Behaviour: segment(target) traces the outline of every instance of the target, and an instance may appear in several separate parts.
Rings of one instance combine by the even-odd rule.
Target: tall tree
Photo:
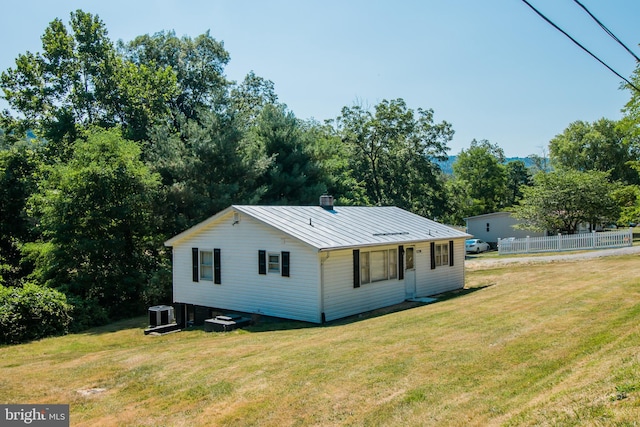
[[[630,167],[629,162],[636,161],[640,159],[638,150],[640,147],[634,145],[626,130],[616,122],[611,120],[603,118],[592,123],[577,121],[570,124],[563,132],[552,139],[549,144],[551,162],[557,168],[569,168],[581,171],[596,171],[609,172],[612,180],[632,184],[639,183],[639,176],[637,171]]]
[[[22,140],[7,148],[0,148],[0,275],[8,285],[16,285],[29,271],[22,261],[21,249],[24,244],[31,241],[37,237],[37,232],[27,213],[27,200],[37,188],[37,171],[43,161],[42,146],[39,141]]]
[[[369,203],[365,190],[365,183],[357,180],[354,171],[351,167],[351,147],[342,140],[331,121],[322,124],[314,120],[309,120],[304,123],[305,132],[304,133],[310,155],[318,167],[321,175],[319,181],[325,183],[327,192],[335,196],[336,204],[341,205],[365,205]]]
[[[505,206],[513,206],[522,196],[522,186],[528,186],[533,184],[532,175],[522,160],[513,160],[505,164],[506,182]]]
[[[573,234],[577,232],[579,225],[588,223],[593,227],[614,222],[619,218],[620,208],[612,196],[617,186],[609,182],[608,173],[599,171],[583,172],[567,169],[561,169],[552,172],[535,174],[533,186],[523,188],[523,197],[519,204],[513,207],[514,216],[523,221],[523,228],[539,231],[549,231],[555,233],[564,233]]]
[[[144,35],[137,37],[129,43],[119,43],[119,49],[127,60],[138,66],[143,66],[160,71],[169,68],[175,73],[178,89],[177,95],[171,102],[172,111],[180,113],[188,119],[196,119],[200,110],[215,109],[226,106],[228,89],[230,85],[224,74],[224,68],[229,61],[230,57],[222,42],[215,40],[208,31],[198,36],[194,39],[186,36],[178,38],[173,31],[167,32],[163,31],[150,35]]]
[[[367,199],[372,203],[378,205],[395,205],[426,216],[439,216],[443,211],[443,186],[439,178],[440,170],[435,161],[445,159],[448,144],[454,132],[448,122],[434,123],[434,110],[408,109],[403,99],[384,100],[375,106],[374,113],[360,106],[344,107],[341,114],[336,121],[337,130],[343,140],[349,145],[351,154],[350,158],[355,180],[364,184]]]
[[[247,127],[253,126],[263,109],[269,105],[276,105],[278,98],[275,91],[274,83],[256,75],[252,70],[245,78],[241,84],[234,86],[231,92],[231,101],[232,107],[241,121]]]
[[[311,145],[305,139],[305,128],[292,112],[288,111],[284,105],[267,105],[262,110],[256,120],[255,125],[249,133],[248,138],[250,142],[258,152],[262,152],[271,162],[266,172],[258,182],[265,190],[261,200],[266,203],[273,204],[305,204],[314,203],[321,194],[326,191],[326,184],[320,181],[320,171],[313,159],[310,152]]]
[[[478,141],[474,139],[467,150],[462,150],[458,155],[453,165],[453,181],[450,185],[450,193],[452,198],[457,201],[457,212],[461,218],[494,212],[507,206],[507,176],[504,164],[505,159],[503,151],[497,144],[492,144],[486,140]]]
[[[247,143],[243,139],[243,134],[235,116],[212,111],[201,111],[195,119],[181,118],[176,126],[166,124],[154,127],[150,133],[150,141],[146,149],[146,159],[151,168],[161,176],[163,199],[160,209],[162,213],[161,230],[168,235],[172,235],[201,221],[233,203],[257,203],[266,190],[257,182],[272,163],[263,152],[246,147]]]
[[[118,129],[90,132],[87,139],[76,141],[72,157],[67,164],[58,163],[45,169],[46,178],[31,200],[31,211],[43,231],[43,243],[30,245],[30,254],[36,262],[35,276],[40,282],[61,290],[68,295],[79,297],[84,301],[92,301],[113,316],[122,316],[140,312],[144,303],[144,288],[156,266],[159,243],[153,213],[153,198],[157,192],[159,181],[140,160],[140,149],[137,143],[123,139]]]
[[[3,72],[0,77],[5,97],[11,108],[23,116],[27,126],[54,143],[50,145],[55,155],[65,158],[69,156],[72,142],[80,136],[80,128],[92,125],[111,127],[119,123],[129,136],[135,139],[144,139],[147,124],[167,113],[167,104],[177,93],[174,73],[168,68],[150,68],[124,61],[108,37],[107,29],[98,16],[78,10],[71,13],[70,32],[60,19],[56,19],[49,24],[42,37],[42,53],[26,53],[18,56],[15,67]]]

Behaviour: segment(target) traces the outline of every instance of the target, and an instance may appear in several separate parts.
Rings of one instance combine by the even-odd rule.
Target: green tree
[[[210,111],[200,113],[197,120],[184,118],[179,121],[178,132],[171,132],[171,126],[158,126],[151,131],[150,146],[147,150],[148,162],[151,168],[161,176],[162,184],[163,202],[159,209],[162,213],[161,229],[168,237],[201,221],[234,203],[257,203],[266,190],[260,187],[258,180],[266,171],[271,162],[261,152],[248,152],[243,145],[242,134],[234,116]]]
[[[177,85],[177,96],[171,100],[170,107],[174,114],[178,113],[189,119],[196,119],[201,110],[226,108],[228,99],[227,94],[230,84],[224,75],[224,68],[229,61],[230,57],[222,42],[216,40],[207,32],[198,36],[194,39],[186,36],[178,38],[173,31],[167,32],[163,31],[152,35],[144,35],[137,37],[129,43],[119,43],[119,50],[127,60],[139,67],[144,66],[161,72],[169,67],[175,74]]]
[[[235,85],[231,91],[231,100],[232,108],[242,123],[248,128],[254,124],[264,108],[269,105],[276,105],[278,97],[276,95],[273,82],[257,76],[252,70],[245,78],[240,85]]]
[[[503,150],[497,145],[486,140],[478,141],[474,139],[471,143],[469,149],[461,151],[453,165],[453,179],[449,186],[449,194],[456,204],[457,222],[466,217],[494,212],[507,207],[507,175]]]
[[[66,159],[70,154],[70,148],[74,140],[78,138],[83,127],[94,125],[108,128],[119,124],[129,137],[138,140],[145,138],[146,125],[168,113],[168,103],[178,92],[174,75],[170,68],[148,67],[124,61],[108,37],[105,24],[95,15],[78,10],[71,13],[70,32],[60,19],[56,19],[49,24],[42,37],[42,53],[26,53],[18,56],[15,67],[3,72],[0,77],[5,98],[12,109],[22,115],[27,129],[32,129],[52,142],[50,146],[54,155]]]
[[[617,222],[618,225],[623,226],[627,226],[640,223],[640,186],[634,185],[628,185],[624,186],[621,186],[613,192],[612,196],[616,202],[620,207],[620,216]]]
[[[623,109],[624,116],[619,123],[620,130],[625,133],[626,142],[634,154],[636,155],[640,154],[640,94],[635,88],[625,84],[623,87],[629,90],[630,96],[629,100],[625,105]],[[640,87],[640,63],[637,63],[634,71],[631,77],[631,81],[636,87]],[[637,172],[640,168],[636,168]]]
[[[22,277],[29,273],[29,267],[22,262],[21,248],[24,244],[31,241],[37,237],[36,230],[27,214],[27,200],[36,189],[38,184],[36,173],[43,161],[42,146],[40,141],[22,140],[4,149],[0,148],[0,275],[8,285],[17,285]]]
[[[558,168],[568,168],[580,171],[595,171],[610,172],[611,180],[634,184],[639,182],[638,172],[629,166],[629,162],[638,160],[638,147],[631,143],[633,140],[623,126],[614,121],[603,118],[595,122],[591,123],[580,121],[573,122],[560,134],[554,137],[549,144],[550,158],[553,165]]]
[[[337,131],[341,139],[349,145],[351,167],[355,181],[363,184],[367,200],[375,205],[395,205],[426,216],[440,216],[444,211],[444,190],[440,175],[440,168],[434,161],[446,159],[447,143],[452,139],[453,131],[448,122],[434,123],[434,110],[408,109],[403,99],[385,100],[375,106],[374,113],[359,106],[344,107],[336,122]]]
[[[525,164],[521,159],[508,162],[505,166],[506,180],[506,193],[505,206],[513,206],[522,196],[522,186],[529,186],[533,184],[532,176]]]
[[[341,205],[369,205],[365,190],[365,183],[357,180],[351,166],[350,155],[351,147],[343,141],[331,121],[321,124],[314,120],[308,120],[303,124],[310,155],[319,169],[320,176],[319,181],[325,184],[327,193],[335,196],[336,204]]]
[[[71,319],[70,314],[72,309],[63,293],[49,288],[38,286],[32,283],[26,283],[21,287],[10,287],[0,286],[0,344],[12,344],[57,335],[67,334]]]
[[[316,202],[319,196],[326,191],[326,184],[320,181],[320,170],[313,160],[310,151],[310,143],[306,139],[305,128],[292,112],[288,111],[284,105],[266,105],[256,119],[255,125],[249,132],[247,138],[253,149],[270,160],[270,164],[257,184],[265,189],[260,201],[270,204],[307,204]]]
[[[159,245],[152,208],[159,181],[140,160],[140,149],[137,143],[123,139],[117,129],[89,132],[87,139],[76,141],[72,157],[67,164],[57,164],[46,168],[44,172],[46,177],[30,201],[33,216],[38,220],[43,233],[42,243],[29,245],[27,252],[34,259],[36,267],[34,274],[39,281],[72,297],[78,297],[85,303],[92,302],[105,309],[111,316],[118,317],[140,312],[144,303],[144,289],[157,265]]]
[[[589,224],[593,227],[614,222],[619,218],[620,208],[612,196],[617,187],[609,181],[609,173],[596,171],[584,172],[566,169],[561,169],[552,172],[535,174],[533,187],[523,187],[523,197],[520,201],[519,205],[513,206],[513,216],[523,221],[523,228],[541,231],[572,234],[576,233],[580,224]]]

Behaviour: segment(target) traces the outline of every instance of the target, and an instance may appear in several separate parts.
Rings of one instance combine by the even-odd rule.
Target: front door
[[[413,245],[405,248],[405,253],[404,257],[405,261],[405,265],[401,268],[405,269],[404,275],[406,299],[410,299],[415,297],[416,291],[416,279],[415,266],[414,249]]]

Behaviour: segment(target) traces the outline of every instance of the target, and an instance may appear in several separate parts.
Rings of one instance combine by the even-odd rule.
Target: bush
[[[72,306],[71,317],[72,315],[73,320],[70,326],[70,332],[80,332],[96,326],[101,326],[109,323],[109,317],[106,309],[100,306],[99,302],[94,299],[83,299],[77,296],[69,295],[68,299]]]
[[[22,287],[10,287],[0,286],[0,343],[7,344],[18,343],[42,338],[50,336],[66,334],[71,320],[70,313],[73,307],[67,303],[66,296],[61,292],[48,288],[39,286],[32,283],[27,283]]]

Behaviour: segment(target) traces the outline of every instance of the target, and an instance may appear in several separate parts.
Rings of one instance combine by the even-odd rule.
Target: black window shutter
[[[259,274],[265,275],[266,273],[266,251],[264,250],[259,250],[259,257],[258,261],[259,267]]]
[[[404,248],[401,244],[398,248],[398,274],[399,280],[403,280],[404,278]]]
[[[199,253],[198,248],[192,248],[192,279],[195,283],[199,281]]]
[[[356,249],[357,250],[353,250],[353,287],[355,288],[359,288],[360,286],[360,251]]]
[[[455,241],[451,240],[449,242],[449,264],[450,266],[454,266],[454,242]]]
[[[214,283],[217,284],[221,284],[221,250],[219,249],[214,249],[213,258],[214,256]]]
[[[290,252],[286,251],[281,252],[282,264],[282,268],[281,275],[287,277],[291,276],[290,275]]]
[[[431,265],[431,269],[435,269],[436,267],[435,248],[435,242],[431,242],[430,245],[430,253]]]

